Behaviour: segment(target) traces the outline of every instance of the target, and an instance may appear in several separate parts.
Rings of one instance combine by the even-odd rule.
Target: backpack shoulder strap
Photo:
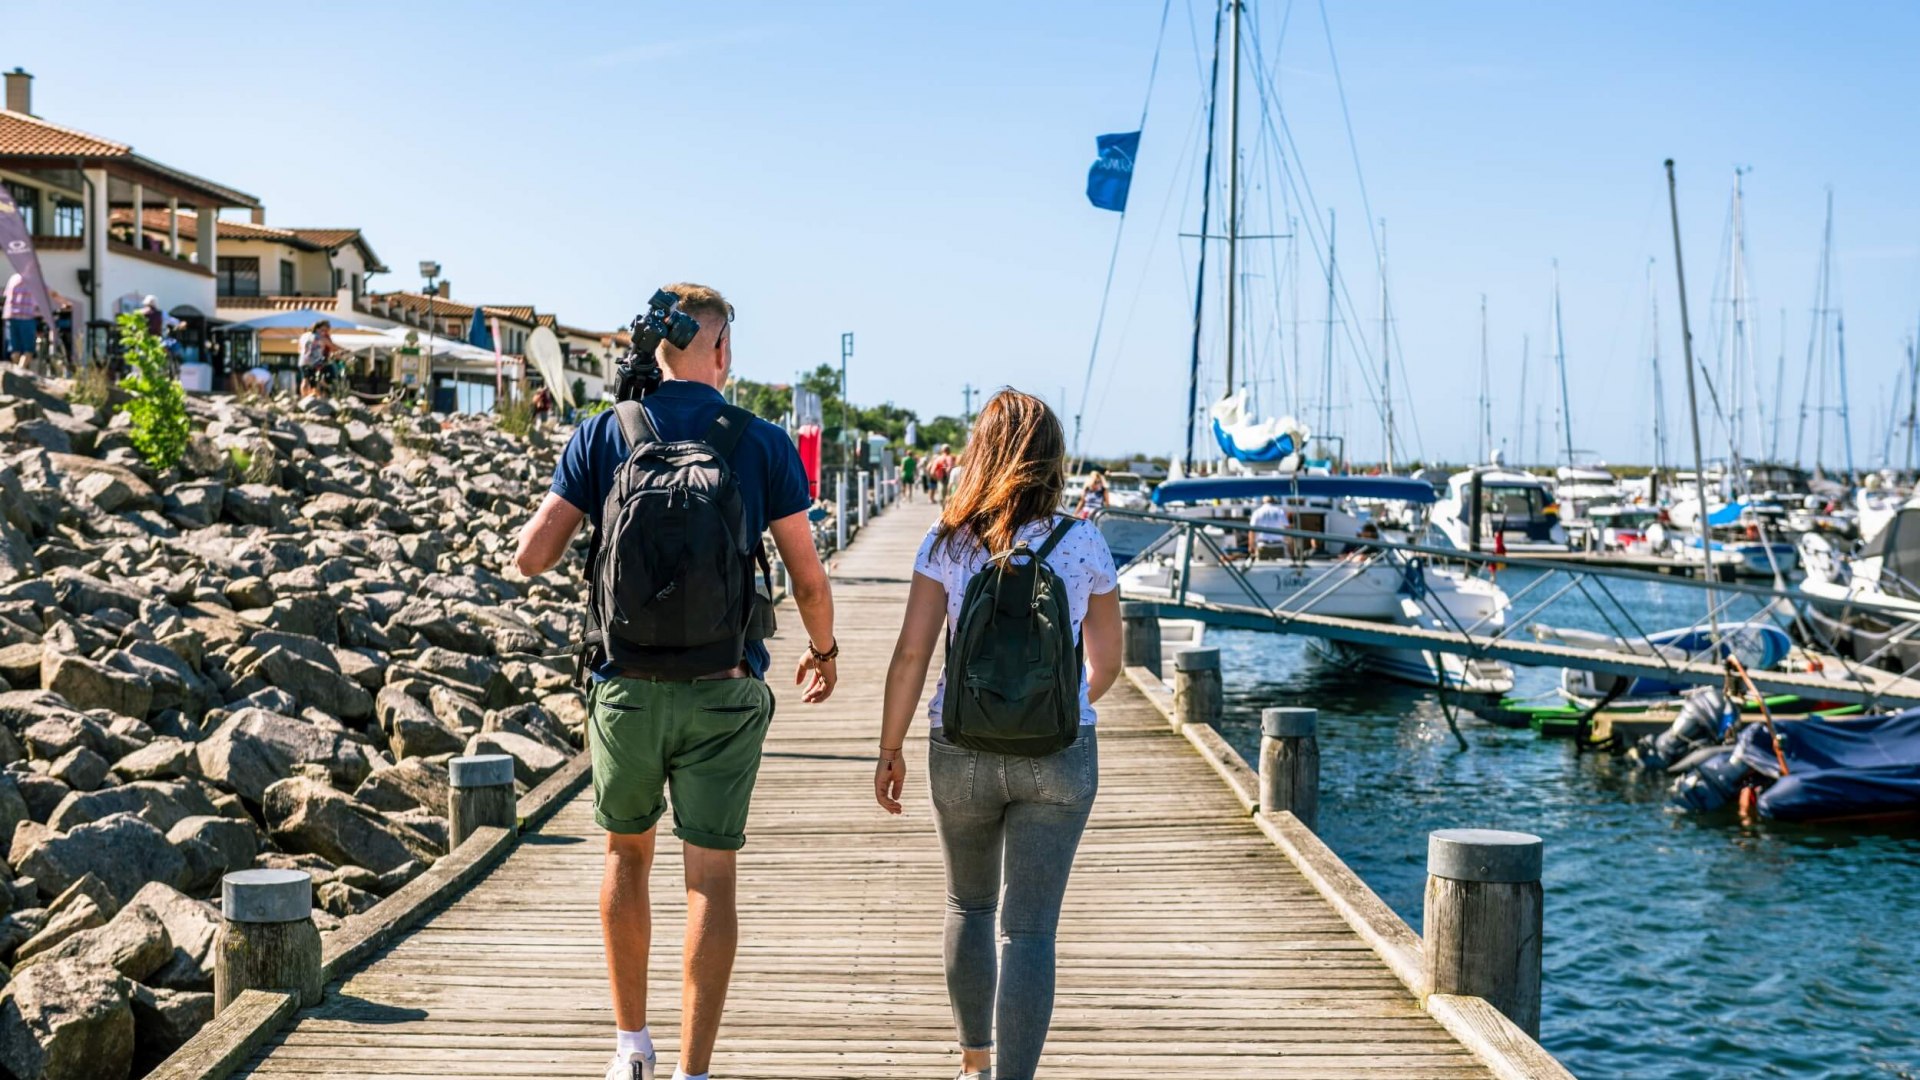
[[[1055,526],[1040,548],[1034,554],[1034,558],[1038,561],[1043,562],[1064,538],[1077,522],[1076,518],[1062,518]]]
[[[701,440],[710,446],[723,458],[730,460],[755,418],[754,414],[743,408],[729,404],[724,405]]]
[[[630,454],[641,445],[661,441],[653,422],[640,401],[631,399],[617,402],[615,406],[616,418],[621,430],[629,445]]]

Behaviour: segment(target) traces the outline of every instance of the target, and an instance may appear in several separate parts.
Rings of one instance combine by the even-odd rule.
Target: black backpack
[[[754,417],[743,408],[724,406],[701,440],[664,442],[638,400],[615,405],[616,418],[631,450],[616,472],[591,543],[586,643],[582,666],[592,668],[605,658],[620,676],[687,680],[733,667],[742,661],[747,640],[771,636],[771,601],[754,588],[753,567],[757,561],[771,586],[769,564],[759,536],[748,530],[743,499],[729,461]]]
[[[994,554],[967,585],[956,624],[947,641],[943,734],[948,741],[964,748],[1033,757],[1055,753],[1074,744],[1079,730],[1083,643],[1074,632],[1067,592],[1061,577],[1044,561],[1076,522],[1068,518],[1057,524],[1038,551],[1021,541],[1009,551]]]

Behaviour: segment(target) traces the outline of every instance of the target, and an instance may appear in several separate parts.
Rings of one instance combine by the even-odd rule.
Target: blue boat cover
[[[1354,498],[1398,501],[1426,505],[1436,501],[1436,491],[1427,481],[1404,477],[1347,475],[1277,474],[1193,478],[1169,481],[1160,485],[1153,493],[1153,503],[1162,506],[1220,500],[1256,499],[1269,495],[1277,497]]]
[[[1279,462],[1296,451],[1292,434],[1287,434],[1268,440],[1264,445],[1250,448],[1241,446],[1226,429],[1217,417],[1212,420],[1212,427],[1216,442],[1223,454],[1241,461],[1260,462]]]
[[[1920,708],[1883,716],[1833,720],[1813,718],[1779,723],[1781,746],[1789,771],[1780,777],[1771,735],[1763,725],[1750,726],[1740,734],[1738,756],[1755,770],[1777,778],[1758,798],[1758,809],[1764,818],[1785,821],[1812,821],[1856,817],[1920,813]]]
[[[1707,518],[1708,525],[1714,527],[1725,527],[1738,524],[1742,515],[1747,508],[1746,504],[1736,501],[1727,504],[1710,512]]]

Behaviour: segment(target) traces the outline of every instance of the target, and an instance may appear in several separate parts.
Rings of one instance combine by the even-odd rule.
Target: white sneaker
[[[623,1055],[616,1055],[610,1064],[605,1074],[605,1080],[655,1080],[656,1060],[655,1055],[644,1055],[636,1050]]]

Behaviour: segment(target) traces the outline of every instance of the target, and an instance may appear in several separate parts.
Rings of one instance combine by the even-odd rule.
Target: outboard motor
[[[1688,755],[1704,747],[1719,745],[1734,719],[1722,689],[1709,686],[1685,692],[1680,714],[1667,730],[1656,735],[1643,737],[1634,748],[1634,756],[1645,768],[1665,770]]]
[[[1675,781],[1670,792],[1670,801],[1674,806],[1694,812],[1705,813],[1722,809],[1734,801],[1752,770],[1731,747],[1711,751],[1700,756],[1696,763]]]

